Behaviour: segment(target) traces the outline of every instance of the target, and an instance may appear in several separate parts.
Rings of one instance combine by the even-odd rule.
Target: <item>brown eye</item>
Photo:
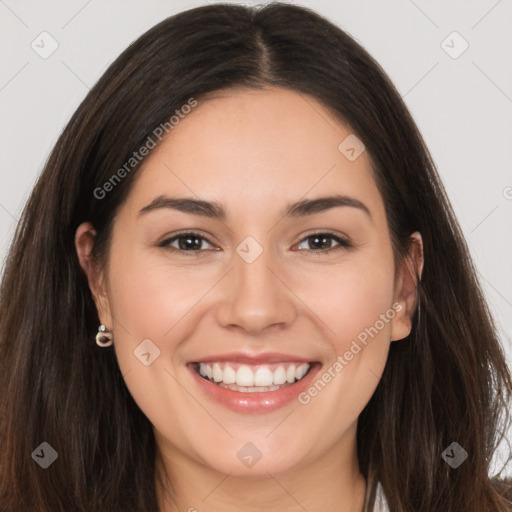
[[[173,250],[185,252],[198,252],[205,249],[203,246],[204,241],[208,244],[212,245],[207,238],[197,233],[191,232],[184,232],[176,235],[163,241],[160,246],[170,250]]]
[[[299,250],[308,250],[315,252],[329,252],[345,248],[351,247],[350,242],[332,233],[326,232],[321,232],[319,233],[314,233],[309,235],[299,242]],[[300,247],[300,245],[306,243],[310,246],[308,247]],[[333,246],[333,242],[338,245]]]

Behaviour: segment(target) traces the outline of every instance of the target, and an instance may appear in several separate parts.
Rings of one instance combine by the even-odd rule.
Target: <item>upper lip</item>
[[[231,353],[227,353],[203,357],[192,361],[196,363],[221,362],[236,362],[241,364],[256,365],[286,362],[309,363],[313,360],[293,355],[273,352],[263,353],[233,352]]]

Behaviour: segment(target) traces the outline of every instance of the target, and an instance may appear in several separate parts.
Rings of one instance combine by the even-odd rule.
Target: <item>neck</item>
[[[339,512],[363,512],[366,489],[366,482],[359,470],[354,438],[348,450],[345,445],[333,448],[309,465],[295,468],[285,473],[275,474],[268,472],[260,478],[246,478],[223,474],[201,464],[179,451],[159,447],[159,454],[157,458],[157,472],[168,475],[168,484],[161,484],[157,478],[157,494],[160,512],[175,512],[179,511],[198,512],[205,510],[209,512],[231,512],[243,510],[247,512],[257,512],[264,510],[269,512],[286,511],[292,512],[335,510]]]

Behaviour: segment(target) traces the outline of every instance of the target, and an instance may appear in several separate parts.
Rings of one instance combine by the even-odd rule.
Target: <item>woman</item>
[[[511,511],[511,485],[488,474],[491,457],[506,428],[512,381],[467,248],[430,156],[401,98],[380,67],[353,39],[319,15],[300,7],[276,3],[259,9],[217,4],[193,9],[164,20],[128,47],[99,80],[64,129],[27,204],[10,251],[2,283],[0,308],[1,404],[0,506],[6,511],[173,511],[178,510]]]

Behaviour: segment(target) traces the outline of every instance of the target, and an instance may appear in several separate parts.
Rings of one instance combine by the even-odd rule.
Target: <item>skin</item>
[[[76,246],[82,268],[86,272],[102,323],[113,330],[115,350],[124,379],[137,404],[153,424],[159,452],[158,464],[174,483],[176,508],[166,498],[167,491],[158,485],[161,510],[237,511],[362,510],[366,483],[357,466],[356,439],[357,418],[372,395],[382,375],[391,341],[408,336],[416,300],[416,284],[411,268],[420,274],[423,266],[421,236],[415,232],[407,263],[396,270],[383,202],[370,170],[370,157],[366,151],[350,162],[337,146],[352,132],[313,98],[279,88],[262,90],[241,90],[217,93],[199,104],[146,159],[135,184],[115,219],[107,263],[104,267],[90,258],[95,232],[90,223],[81,224],[76,233]],[[270,414],[236,414],[211,400],[200,390],[185,364],[203,357],[245,349],[251,352],[283,352],[331,366],[365,328],[371,326],[395,304],[403,307],[307,406],[296,401]],[[164,208],[139,215],[140,210],[161,194],[199,198],[220,203],[228,213],[225,221]],[[355,207],[337,207],[302,218],[283,219],[282,212],[291,202],[335,194],[348,195],[365,203],[372,217]],[[206,237],[198,253],[172,252],[158,244],[177,232],[191,229]],[[264,248],[262,254],[250,265],[236,253],[236,247],[250,235]],[[162,353],[149,367],[134,357],[133,350],[148,337]],[[325,231],[347,238],[354,246],[346,249],[330,238],[323,253],[306,236]],[[263,457],[249,469],[235,455],[248,441],[257,446]]]

